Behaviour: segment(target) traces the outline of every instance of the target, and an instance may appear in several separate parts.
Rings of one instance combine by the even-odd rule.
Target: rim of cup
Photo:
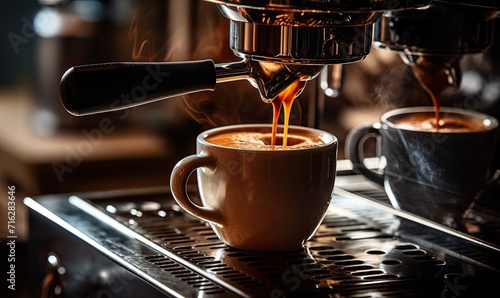
[[[477,133],[494,130],[499,127],[499,122],[496,118],[492,116],[478,111],[465,109],[461,108],[445,107],[440,107],[440,114],[455,114],[466,115],[471,117],[478,121],[482,122],[485,128],[477,131],[465,132],[460,133]],[[392,122],[390,120],[391,117],[398,116],[405,114],[418,113],[434,113],[435,111],[434,106],[417,106],[413,107],[407,107],[394,109],[383,113],[380,119],[382,123],[392,128],[397,128],[403,130],[407,130],[414,131],[409,129],[400,128]],[[419,132],[426,133],[441,133],[438,131],[428,131],[418,130]]]
[[[233,131],[237,132],[240,128],[242,132],[249,128],[266,129],[266,133],[271,133],[272,124],[258,124],[237,124],[227,125],[209,129],[200,133],[197,137],[197,142],[204,145],[231,150],[245,151],[262,152],[279,152],[288,151],[319,150],[327,146],[338,143],[338,139],[332,133],[322,130],[305,126],[289,125],[289,130],[297,130],[313,132],[313,134],[318,136],[323,141],[324,145],[305,148],[292,148],[290,147],[285,150],[265,150],[237,148],[233,148],[219,145],[208,142],[206,138],[211,135],[226,131]],[[279,128],[283,129],[284,125],[278,125]]]

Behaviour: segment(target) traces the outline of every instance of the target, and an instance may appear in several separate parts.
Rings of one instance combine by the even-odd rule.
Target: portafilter
[[[494,20],[500,11],[500,2],[488,0],[435,0],[430,4],[419,9],[396,11],[390,11],[383,15],[375,26],[374,45],[380,48],[392,50],[400,53],[403,62],[420,70],[429,73],[435,73],[444,71],[449,75],[448,80],[455,82],[460,86],[461,76],[460,61],[464,55],[481,53],[486,51],[492,44],[494,33]]]
[[[135,63],[131,62],[83,65],[70,68],[62,77],[60,87],[61,99],[66,109],[73,115],[83,115],[122,109],[194,92],[209,90],[213,91],[218,83],[244,79],[249,80],[258,89],[263,100],[269,102],[296,80],[308,81],[316,77],[326,64],[343,64],[361,61],[369,54],[373,36],[373,25],[385,12],[419,7],[428,4],[430,0],[327,1],[309,0],[228,0],[224,1],[204,0],[216,4],[222,14],[230,20],[230,47],[236,56],[241,57],[243,61],[217,64],[210,60],[182,62]]]

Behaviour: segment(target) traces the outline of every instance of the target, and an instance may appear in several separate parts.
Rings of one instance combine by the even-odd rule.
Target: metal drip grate
[[[500,223],[498,210],[493,210],[492,208],[488,208],[479,203],[477,203],[463,219],[463,222],[466,230],[465,232],[469,235],[482,240],[500,246]],[[371,189],[367,190],[357,191],[354,193],[387,205],[391,205],[388,197],[384,191],[380,189]]]
[[[162,248],[166,253],[145,254],[140,257],[153,266],[169,273],[188,286],[197,288],[206,295],[224,296],[235,292],[253,297],[318,296],[337,295],[341,297],[421,297],[425,295],[435,297],[464,297],[469,293],[489,293],[494,279],[498,279],[500,267],[498,253],[403,218],[366,204],[354,197],[335,194],[330,210],[314,237],[307,242],[305,249],[284,254],[261,254],[242,251],[227,246],[219,240],[210,227],[204,223],[180,211],[168,193],[144,195],[134,195],[122,197],[98,197],[86,196],[86,200],[101,212],[108,215],[134,232]],[[451,285],[457,284],[461,287],[458,296]],[[168,257],[167,252],[178,256],[177,260]]]
[[[204,291],[208,295],[215,295],[226,294],[228,291],[212,281],[205,278],[174,261],[162,255],[151,255],[149,256],[143,256],[146,260],[169,274],[185,283],[187,285],[195,288],[200,291]]]

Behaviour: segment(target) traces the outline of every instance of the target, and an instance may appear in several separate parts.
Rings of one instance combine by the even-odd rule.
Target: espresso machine
[[[142,294],[151,297],[262,297],[266,296],[331,297],[488,297],[496,294],[496,282],[500,276],[500,225],[495,214],[478,208],[466,219],[467,231],[459,231],[391,207],[385,192],[360,179],[346,161],[339,160],[337,181],[331,208],[317,232],[306,244],[303,250],[280,254],[260,254],[237,250],[223,244],[206,224],[183,212],[175,203],[168,188],[52,195],[24,199],[30,210],[31,247],[37,251],[32,263],[38,264],[34,280],[43,296],[74,297],[76,292],[86,297],[135,297]],[[118,62],[75,66],[68,70],[61,80],[61,98],[66,109],[73,115],[81,116],[123,109],[201,91],[212,91],[221,83],[246,80],[256,87],[263,102],[270,102],[291,83],[300,80],[319,86],[317,96],[327,97],[340,88],[342,65],[362,61],[370,52],[372,45],[398,52],[406,64],[427,70],[444,69],[452,81],[461,82],[461,60],[466,55],[485,51],[492,44],[494,17],[500,9],[500,4],[486,0],[433,1],[425,0],[391,1],[241,0],[206,0],[217,6],[223,16],[229,20],[229,47],[241,61],[215,64],[212,60],[180,62]],[[189,196],[196,200],[196,188]]]
[[[68,111],[75,115],[83,115],[125,108],[193,92],[215,89],[215,84],[244,79],[248,80],[258,89],[262,99],[267,102],[272,101],[279,93],[296,80],[308,81],[314,79],[323,69],[325,65],[345,64],[361,61],[369,54],[373,38],[373,25],[386,10],[395,10],[420,7],[430,1],[389,1],[365,2],[344,4],[336,2],[298,1],[265,1],[257,4],[253,1],[214,1],[223,15],[230,20],[229,45],[236,56],[243,58],[241,62],[216,64],[211,61],[199,61],[157,64],[117,63],[77,66],[70,69],[65,73],[61,81],[61,95],[63,103]],[[169,75],[168,80],[162,81],[153,88],[145,86],[144,78],[154,76],[154,70],[157,77]],[[131,98],[123,98],[123,86],[139,86]]]
[[[121,109],[200,91],[215,90],[217,84],[242,80],[247,80],[258,89],[261,98],[266,102],[272,101],[278,93],[296,80],[310,81],[318,77],[315,83],[320,91],[309,95],[311,119],[306,123],[310,126],[317,126],[324,117],[325,99],[338,95],[342,80],[342,65],[362,61],[370,52],[372,45],[400,53],[404,62],[428,75],[445,72],[446,78],[454,82],[455,88],[460,85],[462,74],[460,65],[463,56],[485,52],[491,45],[493,37],[494,18],[498,13],[498,4],[487,2],[473,3],[469,1],[381,1],[374,3],[346,4],[305,1],[294,2],[266,1],[257,4],[253,1],[207,1],[215,3],[223,16],[229,20],[228,40],[230,51],[242,61],[216,64],[211,61],[200,61],[156,63],[111,63],[76,66],[68,70],[61,80],[61,96],[66,110],[75,115],[84,115]],[[143,80],[151,75],[155,81],[149,82]],[[162,80],[166,73],[170,74],[168,80]]]
[[[415,75],[423,75],[439,80],[439,74],[446,77],[449,86],[458,89],[461,83],[463,58],[487,51],[493,43],[495,18],[498,14],[498,4],[467,1],[434,1],[424,9],[389,12],[384,15],[377,24],[375,30],[375,45],[380,48],[399,52],[404,63],[414,69]]]

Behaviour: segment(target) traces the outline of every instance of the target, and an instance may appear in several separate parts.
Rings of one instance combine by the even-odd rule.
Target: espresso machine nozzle
[[[437,0],[426,6],[417,9],[386,12],[375,25],[374,45],[379,48],[392,50],[399,52],[404,63],[423,72],[432,73],[442,72],[448,74],[448,79],[459,85],[461,80],[460,60],[465,55],[485,52],[492,44],[494,28],[494,19],[500,9],[500,4],[489,1],[456,0],[458,1]]]
[[[373,25],[385,11],[420,7],[429,3],[431,0],[415,0],[395,1],[389,0],[367,1],[270,0],[264,1],[238,0],[204,0],[216,4],[221,13],[230,20],[230,47],[235,55],[244,59],[239,62],[215,64],[211,61],[144,63],[111,63],[77,66],[70,69],[65,73],[61,81],[61,99],[67,110],[74,115],[84,115],[121,109],[193,92],[215,89],[216,84],[236,80],[247,79],[258,89],[262,99],[267,102],[271,101],[282,91],[296,80],[307,81],[316,77],[322,70],[325,65],[345,64],[361,61],[369,54],[373,38]]]
[[[385,11],[419,7],[430,2],[429,0],[391,1],[327,1],[305,0],[267,0],[262,1],[242,0],[205,0],[217,4],[222,14],[230,20],[230,47],[237,56],[254,60],[282,63],[323,65],[328,64],[342,64],[360,61],[369,54],[372,41],[373,24],[380,18]]]

